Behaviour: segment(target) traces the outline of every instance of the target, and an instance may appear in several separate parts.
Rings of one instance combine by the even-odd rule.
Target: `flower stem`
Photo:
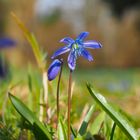
[[[59,96],[60,82],[63,68],[63,60],[62,63],[59,76],[58,80],[57,89],[57,122],[58,124],[59,116]]]
[[[68,93],[68,140],[72,139],[71,138],[70,127],[70,116],[71,102],[71,92],[72,78],[72,72],[70,69],[69,80]]]

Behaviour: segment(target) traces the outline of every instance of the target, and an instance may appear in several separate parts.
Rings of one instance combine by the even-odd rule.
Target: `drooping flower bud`
[[[48,69],[48,80],[50,81],[54,79],[55,79],[59,72],[61,68],[62,62],[61,60],[57,59],[55,59],[50,65]]]

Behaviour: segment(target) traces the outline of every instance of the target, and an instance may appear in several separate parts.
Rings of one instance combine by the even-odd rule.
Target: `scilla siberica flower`
[[[59,49],[55,52],[51,58],[53,59],[60,55],[65,53],[69,51],[71,52],[69,53],[67,61],[68,61],[68,65],[71,71],[73,71],[75,69],[76,65],[76,58],[77,60],[78,56],[82,56],[89,61],[93,61],[93,58],[91,54],[86,50],[87,48],[91,49],[95,49],[103,47],[102,46],[99,42],[92,40],[88,41],[84,41],[84,40],[88,35],[90,33],[86,32],[81,32],[75,40],[69,37],[66,37],[60,40],[60,42],[64,43],[67,45]],[[48,71],[48,75],[52,75],[53,72],[49,69]],[[55,59],[54,62],[50,65],[54,65],[54,69],[55,67]],[[56,73],[55,71],[55,75],[57,75]],[[60,66],[61,68],[61,65]]]
[[[54,79],[55,79],[55,78],[58,74],[61,68],[62,62],[63,64],[62,60],[56,59],[51,63],[51,64],[48,69],[48,80],[50,81]]]
[[[13,39],[5,37],[1,38],[0,39],[0,49],[3,48],[8,48],[12,46],[15,46],[16,44],[16,43]]]
[[[13,39],[6,37],[2,37],[4,38],[0,38],[0,53],[2,49],[8,48],[16,45],[16,43]],[[0,78],[6,76],[7,72],[7,66],[3,61],[3,59],[1,55],[0,56]]]

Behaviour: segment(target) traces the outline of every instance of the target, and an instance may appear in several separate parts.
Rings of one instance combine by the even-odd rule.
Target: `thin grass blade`
[[[91,118],[94,111],[95,107],[96,106],[92,105],[89,110],[82,123],[80,128],[78,132],[78,136],[79,135],[83,136],[86,132],[88,125],[89,122]]]
[[[95,119],[93,123],[92,123],[90,127],[90,131],[94,136],[94,134],[98,134],[98,133],[100,130],[101,126],[104,121],[105,117],[105,112],[101,112]]]
[[[119,127],[126,135],[129,139],[133,140],[137,140],[138,138],[136,131],[134,129],[122,115],[111,107],[103,96],[100,94],[95,93],[95,92],[92,88],[90,84],[87,84],[87,87],[89,92],[98,105],[110,116]]]
[[[42,65],[42,58],[39,45],[34,35],[34,34],[29,31],[21,20],[12,12],[11,14],[14,19],[19,27],[23,33],[24,36],[27,40],[31,46],[37,62],[40,68],[44,67]]]
[[[58,128],[58,139],[61,140],[67,140],[66,130],[65,126],[62,121],[63,120],[59,119]]]

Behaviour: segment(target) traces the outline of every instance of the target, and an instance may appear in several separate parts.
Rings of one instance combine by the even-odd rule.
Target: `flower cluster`
[[[68,60],[67,58],[68,65],[71,71],[73,71],[75,69],[76,65],[76,61],[78,57],[78,56],[82,56],[89,61],[93,61],[93,57],[92,56],[89,52],[88,50],[87,52],[87,48],[91,49],[95,49],[103,47],[102,46],[99,42],[92,40],[88,41],[84,41],[84,40],[88,35],[90,33],[86,32],[83,32],[78,35],[78,36],[75,40],[69,37],[66,37],[60,40],[60,42],[65,44],[65,46],[59,49],[53,54],[51,58],[53,59],[60,55],[70,51],[69,55],[68,56]],[[48,79],[51,80],[52,80],[56,77],[59,72],[62,62],[60,61],[61,60],[55,59],[50,66],[48,70]]]

